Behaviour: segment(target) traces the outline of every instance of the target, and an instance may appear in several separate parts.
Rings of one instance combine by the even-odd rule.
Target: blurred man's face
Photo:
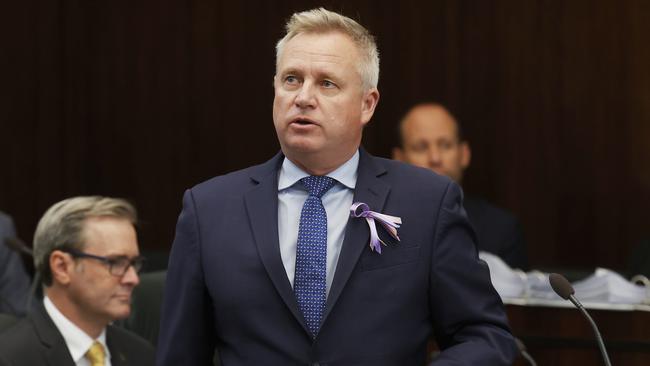
[[[394,158],[421,167],[430,169],[439,174],[446,175],[460,184],[462,179],[463,172],[470,163],[470,150],[466,142],[460,142],[456,123],[452,116],[442,107],[431,105],[417,106],[408,113],[402,123],[402,143],[403,147],[394,149]]]
[[[108,323],[114,320],[128,317],[130,310],[131,295],[134,288],[139,282],[139,277],[133,267],[129,267],[123,276],[117,276],[110,273],[108,265],[98,260],[87,258],[78,258],[74,269],[71,274],[67,295],[71,302],[75,304],[78,312],[88,319]],[[89,254],[111,258],[124,257],[131,259],[137,257],[139,253],[135,230],[133,226],[128,220],[110,217],[95,217],[85,220],[83,232],[84,244],[82,251]]]
[[[302,168],[308,170],[313,169],[312,165],[323,165],[333,169],[351,157],[360,145],[363,127],[369,122],[379,97],[378,91],[374,88],[367,91],[363,90],[361,77],[358,71],[360,57],[358,49],[347,36],[337,32],[330,32],[324,34],[306,33],[297,35],[285,44],[283,52],[279,56],[274,82],[275,96],[273,108],[273,119],[280,144],[285,155]]]

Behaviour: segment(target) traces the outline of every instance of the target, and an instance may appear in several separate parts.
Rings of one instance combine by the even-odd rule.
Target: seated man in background
[[[127,317],[130,312],[131,293],[139,281],[138,273],[144,261],[139,252],[135,229],[136,213],[132,205],[121,199],[93,196],[67,199],[52,206],[39,221],[34,238],[34,264],[44,286],[44,303],[14,326],[0,335],[0,365],[25,366],[51,365],[64,366],[154,365],[154,351],[151,345],[136,335],[109,324],[115,320]]]
[[[638,275],[642,275],[650,279],[650,239],[645,239],[639,241],[633,248],[628,258],[627,272],[630,277]]]
[[[441,105],[433,103],[415,105],[401,121],[399,126],[400,138],[400,147],[393,148],[394,159],[432,170],[439,174],[447,176],[460,184],[465,170],[470,165],[471,151],[468,142],[463,138],[460,125],[446,108]],[[467,214],[478,236],[478,249],[492,253],[503,259],[509,266],[526,270],[528,265],[526,250],[521,228],[516,218],[506,210],[492,205],[481,199],[466,196],[464,203]]]
[[[0,313],[9,314],[16,316],[23,316],[26,311],[26,304],[30,283],[30,278],[21,259],[20,255],[12,250],[6,243],[7,240],[16,237],[16,232],[11,217],[1,212],[0,213]]]

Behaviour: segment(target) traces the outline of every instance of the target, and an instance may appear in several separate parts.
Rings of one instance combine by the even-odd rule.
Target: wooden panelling
[[[364,144],[370,152],[387,157],[395,140],[395,123],[412,103],[433,99],[449,105],[462,122],[473,149],[473,162],[466,176],[465,189],[512,210],[523,220],[532,265],[623,268],[631,246],[650,231],[647,211],[650,201],[650,1],[550,1],[535,0],[374,2],[370,1],[138,1],[24,0],[4,3],[0,12],[0,113],[3,165],[0,183],[0,208],[14,216],[21,236],[29,241],[38,218],[53,203],[70,195],[99,194],[129,197],[139,208],[143,222],[139,233],[143,247],[167,249],[171,244],[183,190],[204,179],[266,160],[278,150],[271,115],[273,94],[274,44],[283,32],[283,21],[294,11],[321,5],[357,18],[377,36],[381,52],[380,103],[373,121],[365,132]]]

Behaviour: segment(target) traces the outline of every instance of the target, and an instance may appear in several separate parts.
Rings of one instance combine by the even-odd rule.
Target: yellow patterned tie
[[[98,341],[94,341],[92,345],[88,350],[84,356],[90,361],[91,366],[105,366],[104,360],[105,356],[104,347]]]

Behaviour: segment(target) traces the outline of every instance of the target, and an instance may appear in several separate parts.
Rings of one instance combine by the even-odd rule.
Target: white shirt
[[[294,283],[297,243],[300,218],[303,205],[308,197],[308,190],[298,181],[309,175],[285,157],[279,173],[278,184],[278,231],[281,256],[286,273],[292,287]],[[332,172],[326,175],[338,181],[335,185],[321,197],[327,216],[327,251],[326,274],[326,292],[329,293],[343,242],[353,196],[357,178],[357,170],[359,162],[359,152],[357,151],[352,158]]]
[[[43,301],[46,311],[63,337],[72,358],[76,366],[91,366],[90,361],[84,356],[95,340],[88,335],[82,330],[68,319],[60,312],[49,298],[46,295]],[[105,358],[105,366],[111,366],[110,357],[110,352],[106,343],[106,331],[104,328],[96,340],[104,346]]]

